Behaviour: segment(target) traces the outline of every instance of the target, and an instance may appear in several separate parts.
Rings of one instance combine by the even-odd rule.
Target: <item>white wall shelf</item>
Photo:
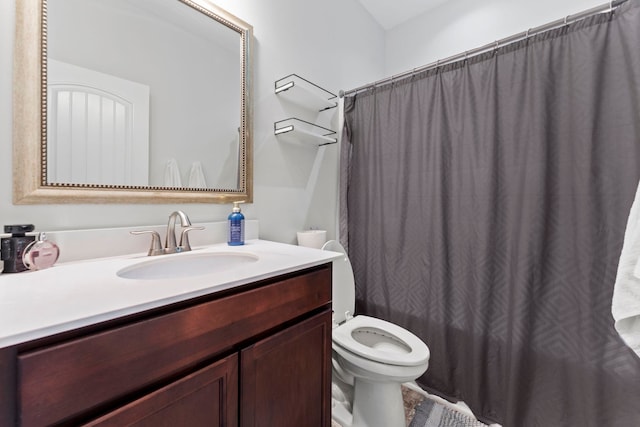
[[[296,118],[289,118],[274,123],[274,134],[280,139],[306,145],[322,146],[337,143],[336,132],[330,129]]]
[[[338,104],[338,100],[337,95],[295,74],[291,74],[275,82],[275,92],[277,95],[306,108],[318,111],[323,111],[336,108]]]

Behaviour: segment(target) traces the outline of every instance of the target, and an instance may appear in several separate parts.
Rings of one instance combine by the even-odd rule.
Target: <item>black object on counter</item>
[[[35,241],[35,236],[26,236],[25,233],[34,231],[35,228],[33,224],[24,224],[20,225],[4,225],[4,233],[10,233],[12,237],[2,238],[0,241],[0,258],[4,263],[3,273],[16,273],[26,271],[27,267],[23,264],[22,256],[25,249],[31,242]]]

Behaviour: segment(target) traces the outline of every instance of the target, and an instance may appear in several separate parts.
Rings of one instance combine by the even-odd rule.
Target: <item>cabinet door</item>
[[[271,336],[241,351],[241,365],[240,426],[245,427],[330,427],[331,353],[331,311],[327,310],[322,313]]]
[[[238,413],[237,405],[238,397],[238,355],[234,354],[172,383],[102,417],[85,425],[88,426],[128,426],[171,427],[182,426],[197,427],[202,426],[213,427],[217,426],[232,427],[237,427]]]

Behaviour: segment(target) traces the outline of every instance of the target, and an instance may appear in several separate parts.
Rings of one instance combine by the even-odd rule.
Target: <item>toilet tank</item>
[[[355,305],[355,285],[354,276],[350,261],[343,246],[338,242],[334,240],[329,240],[321,249],[336,252],[343,254],[343,256],[333,261],[332,290],[332,306],[334,314],[334,322],[338,324],[343,323],[349,317],[354,315]]]

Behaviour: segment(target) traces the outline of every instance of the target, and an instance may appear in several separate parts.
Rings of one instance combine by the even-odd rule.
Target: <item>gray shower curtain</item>
[[[342,228],[356,277],[357,312],[387,319],[409,329],[425,341],[431,350],[430,367],[418,383],[446,397],[464,400],[478,416],[510,426],[640,427],[640,361],[615,333],[610,306],[627,217],[640,176],[640,6],[638,0],[631,0],[611,13],[600,14],[479,56],[346,97],[342,165]]]

